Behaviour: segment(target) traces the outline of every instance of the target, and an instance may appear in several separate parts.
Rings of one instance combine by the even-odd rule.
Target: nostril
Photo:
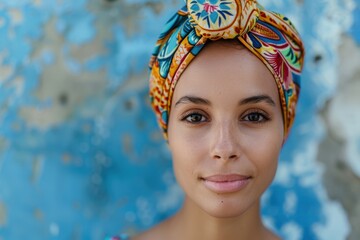
[[[228,157],[223,156],[223,157],[220,155],[214,155],[214,158],[217,159],[226,159],[224,160],[228,159],[226,160],[232,159],[236,159],[237,157],[237,155],[232,155]]]

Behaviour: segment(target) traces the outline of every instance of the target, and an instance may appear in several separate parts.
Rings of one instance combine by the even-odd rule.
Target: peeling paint
[[[6,205],[2,202],[0,202],[0,227],[4,227],[7,223],[7,210]]]
[[[43,170],[44,160],[43,156],[37,156],[33,161],[32,169],[32,173],[31,180],[33,183],[37,182],[41,176]]]
[[[35,209],[34,213],[34,217],[38,220],[39,220],[39,221],[44,219],[44,214],[41,209]]]

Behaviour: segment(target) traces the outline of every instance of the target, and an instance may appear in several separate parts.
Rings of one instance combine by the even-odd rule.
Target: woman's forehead
[[[260,60],[244,47],[231,41],[214,42],[205,47],[196,59],[189,65],[180,78],[175,89],[174,95],[174,99],[181,98],[183,94],[194,95],[200,95],[207,98],[216,95],[224,95],[228,97],[236,96],[236,98],[247,97],[254,95],[269,95],[272,97],[278,97],[278,92],[277,87],[273,76],[266,66]]]

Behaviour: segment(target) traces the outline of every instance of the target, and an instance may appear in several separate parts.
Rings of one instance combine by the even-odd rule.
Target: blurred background
[[[147,64],[157,37],[166,20],[183,4],[182,0],[0,0],[0,239],[100,239],[121,233],[133,234],[148,228],[171,215],[179,208],[183,195],[176,183],[171,168],[171,159],[148,102],[148,73]],[[269,9],[283,13],[293,21],[304,39],[307,51],[302,90],[296,123],[282,153],[276,179],[262,199],[263,205],[262,213],[267,224],[285,239],[332,239],[360,239],[360,0],[259,0]]]

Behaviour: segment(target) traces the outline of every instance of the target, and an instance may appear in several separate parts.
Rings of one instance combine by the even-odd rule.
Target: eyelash
[[[245,113],[245,116],[241,118],[241,121],[249,122],[255,124],[259,124],[264,123],[270,120],[271,120],[268,114],[260,110],[250,110]],[[183,118],[182,116],[181,121],[185,121],[190,124],[200,124],[208,121],[208,117],[204,116],[206,115],[202,113],[197,111],[192,111],[194,112],[187,113]],[[245,120],[246,117],[247,119],[250,115],[254,115],[255,114],[262,120],[257,121]],[[205,118],[205,120],[192,122],[188,118],[192,116],[199,116],[202,118],[200,119]]]
[[[209,121],[207,120],[209,119],[205,116],[206,115],[202,113],[197,111],[192,111],[194,112],[187,113],[183,118],[182,116],[181,121],[185,121],[190,124],[199,124],[205,122]],[[194,115],[200,116],[202,118],[206,118],[206,120],[205,121],[195,122],[189,121],[188,118],[192,116],[196,116]]]
[[[255,121],[245,120],[244,121],[250,122],[256,124],[261,124],[266,122],[270,120],[271,120],[268,114],[260,110],[249,110],[242,119],[244,119],[250,116],[251,115],[255,115],[262,119],[262,120]]]

